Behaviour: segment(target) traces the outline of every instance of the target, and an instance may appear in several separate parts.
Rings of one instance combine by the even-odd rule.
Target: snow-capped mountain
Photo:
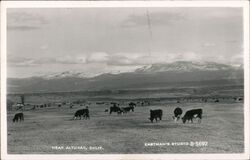
[[[154,64],[137,69],[136,72],[152,73],[153,72],[164,72],[169,71],[180,72],[184,72],[201,71],[210,71],[223,70],[236,69],[239,67],[234,67],[230,65],[222,64],[214,62],[199,62],[181,61],[177,61],[177,62],[161,64]]]
[[[56,79],[67,78],[71,77],[80,78],[89,78],[94,77],[100,74],[87,74],[82,72],[76,71],[63,71],[65,72],[57,73],[53,73],[48,75],[44,75],[40,76],[41,78],[48,79]]]
[[[179,61],[171,63],[163,64],[156,64],[145,66],[136,70],[132,72],[118,73],[120,72],[115,73],[89,74],[73,71],[68,71],[60,73],[47,75],[47,76],[24,78],[9,78],[7,82],[8,84],[8,91],[13,92],[41,92],[74,91],[79,90],[83,91],[88,90],[110,90],[133,88],[161,87],[172,86],[176,84],[180,85],[201,84],[201,83],[213,85],[224,84],[233,84],[242,85],[242,81],[244,78],[243,70],[242,66],[235,66],[223,64],[212,62],[191,62]]]
[[[147,65],[143,67],[139,68],[134,71],[136,73],[149,73],[166,72],[170,71],[177,72],[182,72],[203,71],[212,71],[238,69],[242,69],[242,66],[235,66],[217,63],[215,62],[198,62],[182,61],[178,61],[176,62],[171,63],[157,64]],[[107,73],[86,73],[79,71],[63,71],[65,72],[55,73],[39,76],[41,78],[48,79],[46,80],[53,79],[69,78],[72,77],[85,79],[87,78],[91,78],[99,76],[103,74],[112,74],[110,75],[122,74],[122,72],[118,71],[114,71]]]

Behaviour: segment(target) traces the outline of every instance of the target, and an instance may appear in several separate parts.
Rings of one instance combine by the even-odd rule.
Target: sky
[[[20,78],[27,77],[45,75],[67,71],[74,71],[86,73],[91,76],[102,73],[113,72],[118,73],[132,71],[143,66],[158,63],[170,63],[176,61],[210,61],[228,64],[239,65],[243,63],[243,17],[241,8],[186,8],[176,8],[171,7],[167,8],[60,8],[41,8],[31,9],[13,8],[7,10],[7,76]]]

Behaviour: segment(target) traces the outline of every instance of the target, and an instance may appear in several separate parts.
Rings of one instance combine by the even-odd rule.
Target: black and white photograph
[[[112,159],[126,159],[126,155],[136,159],[172,158],[177,159],[187,158],[218,159],[247,159],[249,155],[249,23],[249,2],[216,2],[209,3],[193,2],[130,2],[124,3],[120,2],[39,2],[6,2],[2,4],[1,13],[1,133],[2,153],[3,159],[20,159],[24,156],[46,156],[55,155],[63,159],[76,156],[102,159],[106,156]]]

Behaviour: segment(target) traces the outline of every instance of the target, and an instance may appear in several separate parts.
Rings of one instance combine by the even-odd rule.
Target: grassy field
[[[224,100],[219,103],[210,102],[206,103],[198,102],[183,102],[179,103],[168,101],[163,101],[156,103],[152,103],[148,106],[136,106],[135,111],[122,115],[118,115],[115,113],[111,115],[103,111],[110,105],[98,105],[93,102],[89,105],[90,115],[90,120],[72,120],[73,115],[77,109],[84,107],[76,104],[71,110],[67,105],[60,108],[56,106],[52,106],[49,108],[39,108],[35,110],[23,110],[25,121],[21,123],[12,123],[12,118],[17,111],[10,111],[7,116],[8,122],[8,153],[14,154],[27,153],[52,153],[59,154],[78,153],[82,154],[99,153],[165,153],[241,153],[244,149],[244,130],[243,103]],[[198,124],[196,120],[194,123],[183,124],[180,120],[177,123],[172,120],[173,111],[177,106],[181,107],[185,111],[195,108],[203,108],[203,116],[202,123]],[[173,145],[167,146],[145,146],[145,143],[153,143],[192,142],[198,142],[203,141],[207,142],[207,146],[200,147],[198,146],[183,145],[177,146]],[[163,109],[163,120],[156,123],[152,123],[148,120],[150,109]],[[71,148],[65,148],[68,146],[83,147],[79,149]],[[54,146],[58,146],[57,150]]]

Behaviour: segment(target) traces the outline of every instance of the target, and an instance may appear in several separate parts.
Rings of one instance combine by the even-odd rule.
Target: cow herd
[[[193,119],[195,118],[199,118],[198,121],[200,123],[201,123],[202,115],[202,109],[190,109],[192,110],[188,110],[182,118],[183,123],[186,123],[187,121],[193,123]],[[154,119],[157,123],[157,119],[161,120],[163,115],[163,111],[160,109],[156,109],[158,110],[150,110],[150,115],[149,120],[153,123]],[[175,107],[173,119],[176,121],[178,121],[180,118],[183,112],[181,108],[177,107],[176,109]]]
[[[128,113],[129,112],[134,112],[135,106],[136,108],[136,103],[132,102],[128,103],[128,106],[126,107],[119,107],[119,104],[114,102],[111,102],[112,106],[108,109],[105,109],[105,112],[109,112],[110,115],[115,112],[119,115]],[[187,121],[193,123],[193,119],[195,118],[199,118],[198,122],[200,123],[202,118],[202,109],[194,109],[186,111],[186,112],[182,118],[183,123],[186,123]],[[79,119],[90,119],[89,109],[87,105],[86,108],[77,110],[74,114],[73,118],[74,120]],[[163,110],[161,109],[157,109],[153,110],[151,109],[149,115],[150,113],[150,117],[148,119],[153,123],[155,120],[156,122],[162,120],[163,114]],[[173,118],[176,122],[177,121],[180,119],[183,112],[183,110],[179,107],[178,107],[174,109],[173,114]],[[13,122],[24,121],[24,114],[22,113],[18,113],[14,115]]]

